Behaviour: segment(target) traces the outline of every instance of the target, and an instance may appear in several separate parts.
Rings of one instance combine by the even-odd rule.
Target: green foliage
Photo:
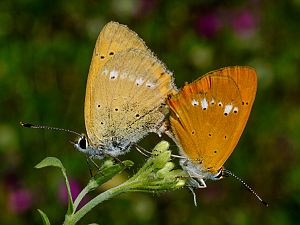
[[[60,160],[54,157],[47,157],[34,167],[38,169],[46,167],[56,167],[60,169],[64,177],[67,189],[68,199],[68,207],[67,214],[71,214],[74,209],[73,203],[72,200],[72,196],[69,182],[66,174],[66,170]]]
[[[156,193],[166,191],[175,190],[184,186],[186,181],[180,177],[188,177],[184,171],[180,170],[173,170],[174,166],[170,161],[171,153],[169,150],[169,143],[163,141],[155,146],[152,155],[137,173],[125,182],[100,194],[90,201],[85,204],[82,208],[78,210],[79,203],[80,203],[85,195],[94,190],[117,174],[121,172],[126,168],[133,165],[133,162],[127,160],[115,165],[109,158],[103,165],[99,170],[97,174],[90,179],[86,187],[84,187],[75,200],[73,205],[72,196],[68,179],[65,168],[64,167],[59,159],[52,157],[48,157],[39,163],[35,168],[42,168],[51,166],[60,168],[63,174],[68,192],[69,207],[65,216],[64,224],[67,225],[75,224],[92,209],[104,201],[122,193],[131,192],[145,192]],[[40,210],[38,210],[42,218],[45,225],[51,224],[46,214]]]
[[[42,218],[43,224],[46,225],[50,225],[50,222],[47,216],[42,210],[38,209],[37,209]]]

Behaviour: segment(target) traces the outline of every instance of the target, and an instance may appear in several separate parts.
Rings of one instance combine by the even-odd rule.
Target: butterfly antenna
[[[62,131],[75,134],[81,137],[82,137],[82,134],[80,134],[77,132],[70,130],[62,128],[53,127],[42,125],[36,125],[24,122],[21,121],[20,124],[22,126],[28,128],[42,129],[55,130]]]
[[[235,175],[235,174],[228,170],[224,169],[222,171],[222,175],[225,176],[231,176],[233,177],[241,183],[243,184],[243,186],[253,194],[254,194],[259,201],[266,206],[268,206],[268,203],[263,200],[248,184],[239,177]]]
[[[148,151],[142,147],[137,144],[134,144],[135,147],[138,152],[147,157],[149,157],[149,155],[153,154],[149,151]]]

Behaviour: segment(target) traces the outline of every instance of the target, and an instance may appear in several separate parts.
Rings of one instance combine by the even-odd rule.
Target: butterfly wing
[[[241,133],[244,129],[246,125],[248,119],[254,102],[257,88],[257,81],[256,70],[250,67],[242,66],[233,66],[231,67],[227,67],[217,70],[211,72],[206,75],[208,75],[227,76],[233,79],[237,86],[238,86],[240,94],[242,101],[242,110],[240,111],[241,115],[241,125],[244,124],[238,128],[242,129],[236,133]]]
[[[256,78],[255,71],[249,68],[241,67],[229,67],[209,73],[203,77],[190,84],[186,85],[177,95],[172,95],[167,102],[171,110],[170,122],[172,131],[175,137],[175,140],[181,148],[182,152],[192,161],[199,163],[204,168],[214,174],[218,171],[230,155],[238,142],[246,123],[254,100],[256,88]],[[244,87],[248,94],[244,92]]]
[[[93,102],[91,102],[91,93],[95,88],[94,84],[95,84],[94,80],[106,62],[112,58],[117,53],[131,48],[140,49],[147,51],[147,48],[143,40],[139,38],[137,34],[131,30],[127,26],[114,22],[108,22],[102,30],[99,35],[95,46],[90,67],[86,86],[85,107],[84,111],[85,117],[85,123],[88,136],[90,135],[95,131],[91,131],[90,128],[93,127],[94,122],[91,117],[90,113],[93,108]]]
[[[99,75],[94,78],[94,87],[91,91],[91,101],[90,118],[94,121],[89,128],[88,136],[91,142],[95,144],[99,143],[98,148],[102,146],[113,155],[124,154],[125,148],[131,144],[136,142],[148,133],[157,131],[161,125],[165,115],[160,109],[163,105],[168,94],[174,92],[175,88],[171,74],[160,61],[147,51],[135,49],[131,49],[117,54],[100,69]]]

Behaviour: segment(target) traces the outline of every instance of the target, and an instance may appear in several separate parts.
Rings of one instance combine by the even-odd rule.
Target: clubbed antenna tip
[[[20,121],[20,125],[27,128],[32,128],[33,126],[33,124],[27,123]]]

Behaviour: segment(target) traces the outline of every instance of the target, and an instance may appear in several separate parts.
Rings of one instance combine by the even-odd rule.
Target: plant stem
[[[64,220],[64,225],[74,225],[93,208],[102,202],[111,198],[122,193],[127,192],[131,189],[133,188],[132,182],[126,182],[116,187],[110,189],[100,194],[90,201],[74,214],[70,215],[66,215],[65,222]]]
[[[78,206],[79,205],[81,201],[84,197],[89,191],[89,187],[87,185],[79,194],[75,200],[73,204],[74,212],[77,210]]]
[[[181,170],[173,170],[174,164],[170,162],[171,153],[168,149],[169,145],[167,142],[160,142],[152,151],[156,151],[155,155],[150,157],[139,171],[125,182],[98,195],[77,211],[78,205],[85,194],[92,190],[93,190],[109,178],[112,176],[97,176],[96,178],[92,178],[87,186],[79,195],[75,201],[73,213],[68,213],[65,217],[64,225],[74,225],[92,209],[100,203],[122,193],[129,192],[138,192],[136,191],[155,193],[168,190],[175,190],[185,185],[185,180],[181,180],[180,177],[186,174]],[[109,167],[106,172],[113,175],[120,172],[123,168],[119,168],[119,165],[115,165],[113,168]]]

